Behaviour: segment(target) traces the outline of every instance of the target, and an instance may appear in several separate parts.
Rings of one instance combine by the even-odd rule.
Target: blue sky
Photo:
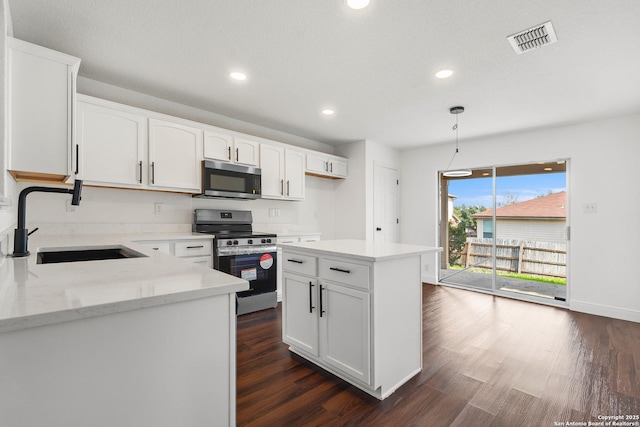
[[[547,174],[525,175],[502,177],[498,177],[496,184],[497,202],[499,205],[506,195],[517,198],[517,202],[522,202],[552,192],[566,191],[566,173],[551,173]],[[478,205],[487,208],[492,207],[492,177],[482,178],[452,180],[449,184],[449,193],[458,197],[454,201],[455,206],[465,205],[469,206]]]

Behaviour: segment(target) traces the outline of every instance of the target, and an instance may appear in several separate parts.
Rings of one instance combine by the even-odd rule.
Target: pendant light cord
[[[455,130],[456,136],[455,135],[456,143],[456,148],[454,153],[446,169],[449,170],[450,167],[456,155],[459,151],[458,146],[458,114],[456,114],[456,123],[452,128],[452,130]]]

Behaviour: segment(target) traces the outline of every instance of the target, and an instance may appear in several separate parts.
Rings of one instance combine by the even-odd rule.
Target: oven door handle
[[[221,247],[217,248],[216,253],[219,256],[248,255],[252,254],[269,253],[276,253],[278,248],[274,245],[271,246],[249,247]]]

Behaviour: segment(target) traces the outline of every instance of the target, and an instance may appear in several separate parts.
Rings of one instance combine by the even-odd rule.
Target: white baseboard
[[[640,311],[631,310],[615,307],[608,306],[580,301],[571,300],[569,303],[569,309],[573,311],[602,316],[612,318],[640,323]]]
[[[426,274],[422,274],[421,279],[423,283],[436,284],[438,283],[437,279],[435,275]]]

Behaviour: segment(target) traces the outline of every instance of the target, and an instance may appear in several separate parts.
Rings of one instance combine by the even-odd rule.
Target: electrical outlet
[[[164,211],[164,208],[162,203],[154,203],[154,214],[157,215],[162,215]]]
[[[590,202],[588,203],[584,203],[583,208],[583,212],[586,213],[596,213],[597,211],[597,203],[595,202]]]

